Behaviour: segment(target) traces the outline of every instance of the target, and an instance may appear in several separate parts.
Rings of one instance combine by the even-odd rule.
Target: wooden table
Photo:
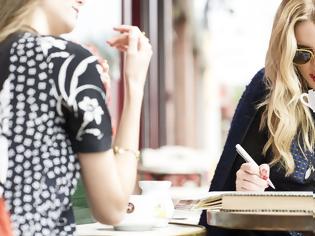
[[[233,229],[257,230],[276,231],[298,231],[315,232],[315,223],[314,219],[312,215],[269,215],[249,213],[233,213],[217,211],[213,211],[207,210],[207,222],[209,225]]]
[[[157,228],[152,230],[146,231],[115,231],[112,226],[100,224],[101,223],[95,223],[91,224],[87,224],[77,225],[77,236],[104,236],[113,235],[130,236],[134,235],[141,236],[145,235],[146,236],[162,236],[160,235],[166,236],[170,235],[175,236],[173,235],[184,236],[205,236],[206,232],[205,227],[197,225],[188,224],[174,223],[169,223],[167,227],[161,228]]]

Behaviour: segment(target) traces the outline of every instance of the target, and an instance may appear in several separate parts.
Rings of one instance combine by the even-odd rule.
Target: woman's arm
[[[152,55],[152,49],[147,38],[143,35],[137,27],[127,26],[119,26],[116,30],[122,34],[107,42],[113,47],[125,52],[126,56],[125,58],[124,99],[123,110],[114,145],[120,148],[124,151],[116,155],[110,150],[105,152],[95,153],[80,153],[79,158],[81,166],[82,177],[86,190],[92,212],[96,219],[102,223],[111,224],[117,224],[121,219],[127,206],[128,201],[128,197],[133,191],[136,179],[137,167],[137,159],[134,153],[138,150],[139,140],[140,118],[143,95],[143,90],[150,59]]]

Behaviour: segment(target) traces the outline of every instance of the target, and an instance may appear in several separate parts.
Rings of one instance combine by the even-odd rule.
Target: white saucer
[[[114,226],[114,229],[118,231],[148,231],[152,230],[154,225],[152,224],[131,224],[129,225],[125,224],[127,225],[120,224],[122,225],[118,225]]]
[[[114,226],[115,231],[116,230],[125,231],[145,231],[152,230],[155,225],[157,225],[157,223],[156,219],[152,219],[152,218],[149,219],[144,217],[138,218],[128,218],[128,217],[123,220],[117,225]]]

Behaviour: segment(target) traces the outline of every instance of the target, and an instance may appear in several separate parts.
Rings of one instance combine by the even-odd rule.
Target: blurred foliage
[[[83,224],[92,223],[96,221],[92,218],[91,212],[90,212],[86,196],[84,187],[81,181],[80,179],[75,193],[72,197],[73,208],[75,217],[75,220],[76,224]]]

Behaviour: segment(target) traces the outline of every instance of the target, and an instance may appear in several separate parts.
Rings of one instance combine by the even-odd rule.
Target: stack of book
[[[190,210],[197,209],[204,209],[216,211],[239,213],[267,214],[304,215],[315,215],[314,211],[315,207],[315,200],[313,192],[209,192],[206,197],[198,198],[181,200],[176,204],[175,208],[178,209]]]

